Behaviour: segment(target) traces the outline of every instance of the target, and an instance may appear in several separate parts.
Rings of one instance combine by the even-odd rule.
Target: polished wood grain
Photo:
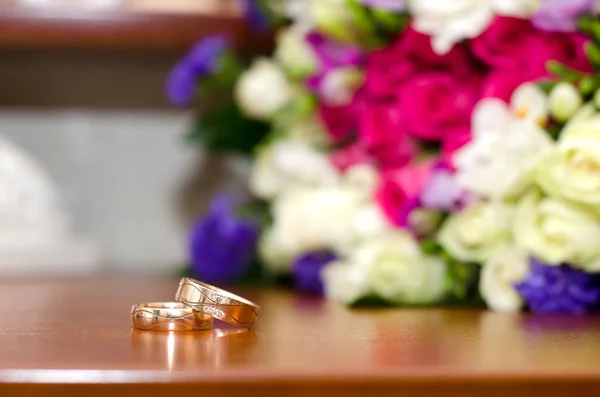
[[[600,385],[600,317],[543,317],[503,314],[463,309],[372,309],[350,310],[317,298],[300,297],[284,291],[236,290],[240,294],[262,305],[262,311],[254,331],[241,330],[220,322],[213,331],[174,334],[131,330],[129,313],[132,303],[172,300],[179,280],[74,279],[41,281],[2,279],[0,288],[0,397],[25,396],[173,396],[214,394],[220,396],[446,396],[530,396],[537,392],[544,396],[595,395]]]
[[[240,14],[231,11],[231,4],[239,0],[221,0],[221,3],[213,1],[215,5],[201,13],[181,13],[149,12],[127,9],[93,9],[82,7],[26,7],[0,4],[0,48],[36,49],[61,48],[84,50],[112,50],[117,51],[128,50],[177,51],[187,50],[198,38],[213,34],[227,34],[238,49],[246,53],[260,52],[271,46],[272,39],[266,34],[259,34],[250,29]]]

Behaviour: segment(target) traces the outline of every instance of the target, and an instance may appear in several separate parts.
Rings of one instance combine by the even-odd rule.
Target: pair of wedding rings
[[[261,307],[254,303],[241,297],[224,290],[205,283],[188,278],[183,278],[180,283],[175,298],[176,302],[151,303],[134,305],[131,314],[134,329],[158,331],[196,331],[212,329],[213,317],[237,326],[250,329],[256,321]]]

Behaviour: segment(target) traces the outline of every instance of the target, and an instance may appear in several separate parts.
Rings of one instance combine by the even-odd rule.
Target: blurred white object
[[[40,164],[27,153],[5,138],[0,137],[0,274],[23,274],[88,273],[95,269],[100,263],[97,249],[88,241],[72,236],[70,220],[63,208],[58,192]]]

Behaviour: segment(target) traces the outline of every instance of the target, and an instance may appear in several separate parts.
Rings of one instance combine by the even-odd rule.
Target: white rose
[[[415,29],[420,32],[432,36],[432,44],[434,51],[440,54],[447,53],[457,43],[465,39],[473,38],[481,34],[491,22],[496,14],[520,17],[529,17],[535,10],[535,0],[408,0],[408,11],[413,16]]]
[[[521,199],[517,207],[514,225],[515,242],[520,246],[528,250],[544,263],[551,265],[558,265],[566,263],[579,267],[587,271],[600,271],[600,218],[596,213],[585,207],[556,198],[542,196],[539,191],[533,190]]]
[[[511,243],[511,229],[514,212],[514,207],[502,201],[493,201],[491,202],[481,202],[471,205],[462,211],[451,215],[443,224],[438,234],[438,239],[440,243],[448,253],[460,261],[482,263]]]
[[[322,100],[328,105],[333,106],[343,106],[349,104],[352,100],[357,89],[363,84],[364,78],[362,71],[360,69],[353,67],[340,67],[329,72],[324,76],[319,89]]]
[[[292,258],[289,257],[289,253],[279,244],[272,229],[269,229],[263,233],[259,241],[258,252],[266,271],[271,275],[281,275],[288,274],[290,271]]]
[[[540,163],[535,172],[535,179],[538,185],[548,194],[592,206],[600,211],[600,115],[593,112],[593,107],[585,106],[565,127],[554,150]]]
[[[519,311],[523,306],[523,300],[518,292],[515,288],[515,284],[523,280],[527,275],[529,271],[529,256],[526,250],[516,247],[510,247],[493,255],[483,266],[480,281],[480,292],[490,309],[497,311],[510,312]]]
[[[355,239],[353,224],[355,217],[359,210],[364,205],[362,196],[354,189],[342,186],[324,186],[316,188],[298,188],[287,191],[275,200],[272,207],[273,217],[272,233],[276,242],[289,260],[303,253],[326,249],[332,249],[349,246]]]
[[[445,280],[447,269],[446,264],[440,259],[423,255],[417,243],[409,233],[403,231],[399,231],[385,237],[366,243],[361,249],[364,257],[363,261],[368,261],[372,264],[369,270],[369,279],[373,292],[379,296],[395,304],[421,304],[432,303],[441,299],[445,291]]]
[[[316,146],[322,146],[328,142],[328,134],[325,129],[325,127],[317,115],[310,115],[312,116],[302,118],[298,120],[293,120],[290,122],[289,118],[280,122],[280,126],[285,133],[285,136],[291,139],[299,139]]]
[[[593,102],[596,107],[600,108],[600,88],[599,90],[596,90],[595,94],[594,92]]]
[[[278,64],[266,58],[260,58],[254,62],[250,68],[241,76],[237,83],[235,90],[235,97],[238,104],[244,113],[250,117],[267,120],[291,100],[293,96],[293,89],[288,81],[284,72]]]
[[[373,166],[368,164],[358,164],[350,167],[343,173],[343,183],[347,186],[354,188],[363,194],[365,199],[370,201],[378,186],[380,179],[380,171]]]
[[[292,26],[282,30],[277,35],[277,41],[274,56],[292,76],[299,78],[305,77],[314,73],[318,66],[318,60],[311,47],[307,43],[304,32],[298,27]]]
[[[295,139],[279,139],[259,151],[252,169],[250,180],[250,189],[257,196],[267,200],[271,200],[291,187],[304,186],[318,186],[335,184],[339,179],[338,173],[330,162],[325,153],[317,150],[309,144],[301,140]]]
[[[372,290],[369,281],[368,274],[370,265],[362,263],[354,263],[343,261],[337,261],[327,265],[321,272],[321,277],[324,287],[325,295],[328,299],[351,305],[360,299],[368,296],[372,294]]]
[[[510,108],[498,99],[485,99],[480,101],[474,110],[472,123],[473,139],[457,152],[454,159],[457,167],[456,180],[459,185],[474,193],[484,197],[499,198],[519,197],[533,182],[533,172],[539,163],[551,149],[553,145],[552,139],[538,123],[545,121],[547,110],[546,100],[542,93],[528,85],[524,85],[514,93]]]
[[[570,83],[561,82],[552,89],[549,96],[549,100],[550,112],[553,118],[561,122],[565,122],[571,118],[580,108],[582,105],[582,98],[578,90]]]
[[[348,258],[327,266],[322,273],[327,298],[351,304],[366,296],[375,295],[397,304],[422,304],[431,303],[439,300],[443,297],[445,290],[446,265],[442,261],[424,256],[421,252],[419,246],[410,234],[404,231],[395,230],[384,236],[364,242],[356,246]]]

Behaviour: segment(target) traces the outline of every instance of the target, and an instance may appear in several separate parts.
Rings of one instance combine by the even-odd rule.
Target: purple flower
[[[588,273],[567,265],[555,266],[549,266],[532,258],[530,273],[524,280],[516,284],[516,288],[523,298],[532,312],[538,314],[583,314],[600,307],[600,274]]]
[[[440,163],[435,167],[429,180],[420,195],[420,204],[427,209],[450,212],[454,212],[463,208],[470,200],[469,193],[459,186],[453,173],[446,163]]]
[[[226,49],[228,45],[228,41],[222,36],[213,36],[201,40],[195,44],[185,57],[179,60],[169,73],[166,82],[166,93],[169,100],[174,106],[182,107],[187,105],[194,99],[197,81],[216,72],[218,69],[221,55]]]
[[[315,252],[307,254],[297,258],[293,263],[292,269],[295,286],[297,290],[304,293],[321,294],[323,293],[323,284],[320,277],[321,270],[330,262],[336,259],[335,253],[326,252]]]
[[[382,9],[387,11],[396,12],[400,13],[405,11],[406,7],[406,0],[361,0],[361,3],[366,6],[369,7]]]
[[[242,0],[242,4],[244,11],[244,16],[246,21],[253,29],[261,31],[269,27],[270,22],[268,16],[265,11],[261,5],[261,0]]]
[[[533,24],[539,29],[549,31],[575,31],[577,28],[577,20],[580,16],[593,11],[595,0],[543,0],[540,8],[533,17]]]
[[[244,275],[255,258],[256,248],[260,229],[258,221],[248,218],[241,218],[236,212],[241,204],[241,200],[228,195],[217,195],[211,202],[205,215],[194,224],[189,234],[189,253],[192,263],[192,272],[201,280],[211,283],[226,283],[235,281]]]
[[[314,32],[306,36],[307,43],[311,46],[319,61],[319,69],[317,74],[308,80],[308,85],[313,91],[318,92],[322,81],[327,74],[331,71],[341,67],[358,66],[362,61],[363,55],[358,47],[333,41],[322,35]]]

